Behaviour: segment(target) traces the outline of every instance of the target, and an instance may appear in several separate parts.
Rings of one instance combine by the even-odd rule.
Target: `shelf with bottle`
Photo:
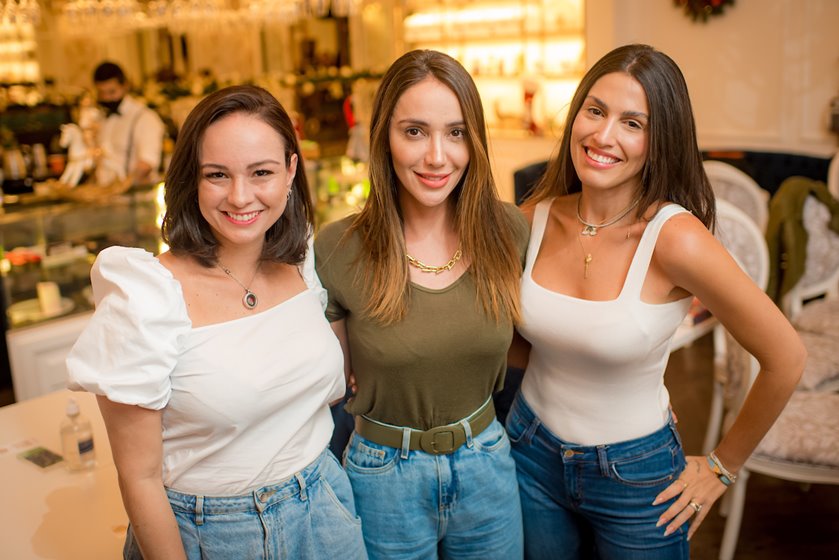
[[[438,0],[431,2],[409,2],[407,17],[403,20],[404,34],[407,48],[427,48],[445,52],[462,63],[476,81],[486,112],[487,124],[492,129],[512,131],[518,129],[535,136],[555,134],[558,124],[564,120],[564,112],[585,69],[584,1],[579,0],[483,0],[456,2]]]
[[[434,2],[421,1],[409,2],[408,7],[409,15],[404,19],[405,40],[410,43],[418,43],[448,40],[503,38],[515,38],[519,39],[569,35],[582,36],[584,23],[582,0],[482,0],[454,3],[442,0]]]

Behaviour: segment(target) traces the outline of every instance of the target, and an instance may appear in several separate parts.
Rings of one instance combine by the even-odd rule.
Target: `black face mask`
[[[122,101],[121,99],[114,101],[99,101],[99,105],[105,109],[106,113],[106,117],[112,114],[118,114],[118,108]]]

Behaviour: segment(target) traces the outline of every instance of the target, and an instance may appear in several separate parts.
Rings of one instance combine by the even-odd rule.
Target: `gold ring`
[[[688,505],[694,509],[697,514],[700,512],[704,505],[700,504],[699,504],[694,501],[690,501]]]
[[[688,483],[683,481],[679,481],[681,482],[683,486],[683,490],[684,490],[688,487]]]

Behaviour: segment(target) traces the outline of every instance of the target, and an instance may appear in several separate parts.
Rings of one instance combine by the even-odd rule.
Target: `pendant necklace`
[[[582,238],[585,236],[592,237],[597,236],[597,228],[604,228],[612,225],[618,222],[622,219],[638,204],[640,199],[638,198],[624,210],[619,213],[617,217],[606,221],[600,224],[591,224],[587,222],[581,217],[580,208],[581,194],[577,203],[577,219],[584,227],[577,239],[583,253],[584,279],[589,279],[590,266],[593,260],[594,251],[586,251]],[[633,222],[628,225],[625,239],[630,240]]]
[[[582,235],[577,236],[578,241],[583,253],[584,275],[584,279],[589,279],[589,269],[590,265],[593,260],[593,252],[591,251],[587,252],[583,244],[582,239]]]
[[[640,197],[635,199],[630,205],[616,216],[599,224],[592,224],[584,220],[581,215],[581,204],[582,194],[579,195],[576,207],[576,219],[584,226],[579,235],[592,237],[597,235],[598,229],[608,227],[620,221],[636,207],[640,201]]]
[[[258,299],[255,293],[254,293],[234,276],[229,269],[219,262],[216,262],[217,266],[228,276],[238,284],[245,292],[242,298],[242,303],[245,308],[252,311],[258,305]],[[262,263],[260,260],[250,284],[252,285],[260,269]]]
[[[462,255],[462,251],[459,247],[450,260],[445,264],[440,266],[428,265],[406,253],[405,255],[408,263],[423,272],[439,274],[445,271],[450,271],[460,259]]]

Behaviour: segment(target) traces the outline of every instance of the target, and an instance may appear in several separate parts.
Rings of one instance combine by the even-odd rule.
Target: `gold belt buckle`
[[[428,453],[437,455],[451,453],[465,443],[465,437],[460,426],[442,426],[430,429],[422,433],[420,439],[420,446],[422,450]]]

